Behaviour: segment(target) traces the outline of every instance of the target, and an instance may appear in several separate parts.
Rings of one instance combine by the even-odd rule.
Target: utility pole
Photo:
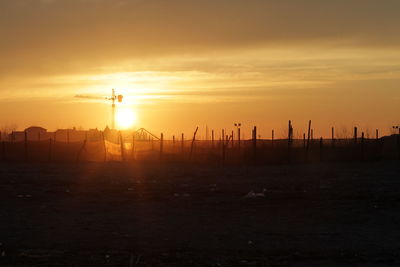
[[[240,150],[240,139],[241,141],[240,135],[240,131],[241,123],[234,123],[234,125],[237,129],[238,141],[238,147]],[[232,138],[233,140],[233,136],[232,134]]]

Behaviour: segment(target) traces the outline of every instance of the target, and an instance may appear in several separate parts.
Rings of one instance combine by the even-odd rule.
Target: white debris
[[[253,190],[249,192],[249,193],[244,196],[244,198],[261,198],[265,197],[265,194],[267,190],[266,191],[265,187],[261,193],[254,192]]]

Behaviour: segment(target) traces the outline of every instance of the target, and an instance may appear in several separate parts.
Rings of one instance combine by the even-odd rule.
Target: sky
[[[316,136],[328,136],[333,125],[338,135],[350,136],[352,127],[357,126],[371,136],[378,127],[382,134],[389,134],[391,126],[400,124],[400,34],[400,0],[204,0],[198,1],[176,0],[0,0],[0,128],[13,125],[20,129],[33,125],[39,125],[51,130],[70,127],[101,128],[111,124],[111,104],[103,98],[110,95],[112,88],[124,96],[123,102],[117,105],[117,109],[132,109],[137,117],[136,128],[143,127],[157,134],[162,132],[168,137],[182,133],[190,134],[199,126],[204,137],[206,126],[219,132],[223,128],[231,130],[235,122],[241,122],[245,136],[250,137],[250,128],[257,124],[261,137],[268,139],[273,128],[277,136],[286,136],[287,120],[292,120],[295,134],[301,136],[311,118]]]

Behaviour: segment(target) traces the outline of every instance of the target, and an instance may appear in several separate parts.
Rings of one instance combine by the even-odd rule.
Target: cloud
[[[146,60],[168,56],[204,55],[226,51],[234,51],[264,47],[276,48],[283,47],[351,47],[375,49],[399,48],[400,37],[397,33],[400,22],[399,10],[400,2],[396,0],[338,0],[334,1],[302,0],[293,1],[285,0],[206,0],[198,1],[168,0],[126,1],[102,0],[19,0],[2,0],[0,4],[0,30],[2,37],[0,44],[0,69],[2,73],[15,72],[56,73],[86,70],[90,71],[101,66],[110,65],[124,61],[141,59]]]

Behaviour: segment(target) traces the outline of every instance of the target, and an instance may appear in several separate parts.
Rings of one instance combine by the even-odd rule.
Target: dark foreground
[[[160,166],[148,165],[134,166],[121,163],[93,164],[18,164],[4,163],[0,165],[0,266],[400,266],[400,168],[398,162],[381,162],[377,163],[330,164],[293,166],[249,167]],[[267,189],[265,197],[249,198],[244,197],[249,191],[262,192],[263,188]]]

